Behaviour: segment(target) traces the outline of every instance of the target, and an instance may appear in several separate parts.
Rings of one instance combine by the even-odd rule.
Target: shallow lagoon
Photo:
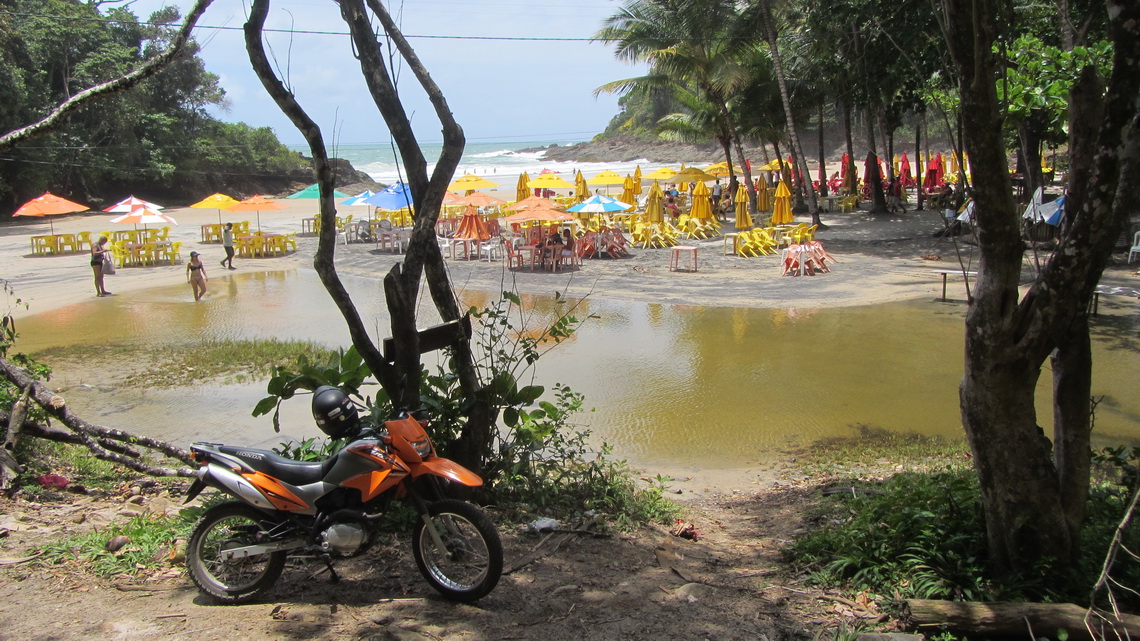
[[[927,301],[828,309],[772,309],[726,308],[586,300],[574,312],[579,317],[592,316],[572,338],[543,357],[535,381],[548,387],[559,381],[586,395],[587,407],[597,408],[578,417],[598,438],[615,446],[617,455],[645,464],[733,467],[764,461],[786,448],[805,446],[820,438],[855,435],[857,426],[961,438],[957,392],[962,366],[962,304]],[[185,284],[89,300],[21,320],[19,350],[31,352],[53,346],[94,342],[192,345],[202,339],[294,337],[332,346],[348,345],[347,330],[313,271],[240,272],[213,279],[206,300],[195,305]],[[281,440],[265,417],[254,419],[248,414],[265,389],[262,383],[173,390],[112,389],[97,380],[81,380],[61,371],[56,380],[75,411],[89,420],[179,442],[205,438],[266,446]],[[1140,443],[1140,351],[1137,339],[1140,320],[1134,301],[1102,301],[1101,315],[1094,319],[1094,394],[1103,397],[1096,418],[1096,444]],[[375,336],[386,336],[388,324],[379,281],[348,277],[344,281]],[[294,439],[316,435],[303,397],[285,406],[283,435]],[[567,305],[545,297],[525,298],[532,329]],[[484,292],[465,292],[464,304],[482,306],[492,298]],[[1046,370],[1039,385],[1040,403],[1046,403],[1051,380]],[[1040,414],[1038,422],[1050,430],[1051,414]],[[424,319],[434,317],[434,310],[425,308]]]

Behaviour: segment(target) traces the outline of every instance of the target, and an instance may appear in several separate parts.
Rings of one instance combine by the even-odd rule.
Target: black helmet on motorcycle
[[[358,426],[359,418],[356,406],[340,389],[330,386],[320,386],[315,390],[312,401],[312,411],[315,421],[320,429],[331,438],[344,438],[356,433]]]

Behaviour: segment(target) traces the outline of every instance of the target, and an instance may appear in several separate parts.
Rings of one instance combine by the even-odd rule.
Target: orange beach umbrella
[[[49,223],[52,235],[54,235],[54,224],[50,216],[87,211],[90,207],[57,196],[46,191],[44,194],[27,202],[14,212],[12,216],[31,216],[38,217],[49,216]]]

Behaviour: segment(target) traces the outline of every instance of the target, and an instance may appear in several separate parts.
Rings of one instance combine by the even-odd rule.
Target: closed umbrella
[[[757,190],[757,208],[761,211],[770,211],[772,206],[768,186],[766,180],[760,180]]]
[[[636,189],[634,180],[632,176],[627,174],[623,184],[623,190],[620,198],[621,202],[636,203]]]
[[[238,202],[237,200],[225,194],[219,193],[215,193],[189,206],[192,208],[217,208],[219,225],[222,221],[221,211]]]
[[[749,229],[753,226],[753,222],[748,211],[748,203],[749,201],[747,188],[742,184],[740,184],[734,197],[735,213],[735,225],[736,229],[741,230]]]
[[[468,239],[482,241],[488,240],[492,237],[483,220],[479,215],[476,207],[472,205],[467,207],[466,211],[463,214],[459,225],[453,237],[457,239]]]
[[[689,214],[691,218],[699,220],[709,220],[713,219],[713,214],[709,198],[710,191],[704,182],[697,182],[692,192],[692,202]]]
[[[909,159],[905,150],[900,157],[900,166],[899,171],[901,184],[905,188],[912,186],[914,183],[914,179]]]
[[[285,198],[294,199],[316,199],[320,197],[320,193],[319,184],[313,184],[302,190],[288,196]],[[333,194],[333,198],[348,198],[349,194],[344,193],[334,189]]]
[[[664,221],[664,215],[663,192],[658,181],[654,180],[648,192],[645,209],[647,217],[647,221],[651,224],[662,224]]]
[[[54,224],[50,216],[87,211],[90,207],[57,196],[48,192],[29,201],[20,207],[12,216],[32,216],[36,217],[49,216],[49,225],[51,229],[51,234],[54,235]]]
[[[580,202],[589,197],[590,192],[584,176],[580,170],[576,172],[575,183],[575,199]]]
[[[276,210],[288,208],[286,206],[264,197],[260,195],[255,195],[251,197],[234,204],[229,207],[229,211],[235,212],[240,211],[256,211],[258,232],[260,230],[260,211],[265,210]]]
[[[516,201],[522,201],[531,195],[530,188],[526,185],[530,181],[528,174],[524,171],[519,177],[516,187]]]
[[[794,221],[791,209],[791,192],[786,183],[782,180],[776,189],[773,209],[772,224],[788,224]]]
[[[642,182],[643,178],[641,169],[640,165],[636,165],[633,176],[634,182],[634,195],[639,195],[643,192],[642,186]]]

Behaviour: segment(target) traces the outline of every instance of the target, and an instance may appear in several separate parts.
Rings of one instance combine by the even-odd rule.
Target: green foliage
[[[298,461],[319,461],[327,459],[347,445],[347,441],[340,439],[335,439],[324,441],[314,438],[308,438],[298,442],[290,441],[282,443],[271,449],[275,454]]]
[[[813,516],[819,528],[799,538],[788,550],[788,559],[818,583],[902,598],[927,598],[983,601],[1024,599],[1086,603],[1116,529],[1124,515],[1131,494],[1123,479],[1132,474],[1126,466],[1116,481],[1094,485],[1089,497],[1085,524],[1081,536],[1081,555],[1074,573],[1061,584],[1042,578],[1055,576],[1047,567],[998,584],[988,576],[985,523],[976,473],[969,469],[901,473],[881,483],[851,482],[864,491],[825,496],[818,513]],[[1119,555],[1111,572],[1118,585],[1140,585],[1140,562]],[[1131,550],[1140,546],[1140,528],[1126,528],[1123,544]],[[1133,593],[1117,593],[1118,603],[1126,609],[1140,605],[1140,599]],[[1107,450],[1097,458],[1116,458],[1120,450]]]
[[[1096,68],[1102,77],[1107,77],[1111,69],[1112,49],[1110,42],[1103,41],[1065,51],[1058,46],[1050,45],[1033,35],[1024,34],[1007,44],[1001,43],[995,44],[995,53],[1007,57],[1008,63],[1004,77],[997,85],[998,94],[1013,120],[1025,120],[1038,113],[1043,120],[1044,129],[1055,143],[1063,143],[1067,134],[1069,93],[1082,69],[1088,66]]]
[[[117,197],[123,193],[161,193],[166,197],[194,198],[232,185],[243,191],[259,191],[266,177],[279,181],[291,172],[310,170],[301,156],[280,144],[269,129],[222,123],[207,115],[207,107],[225,104],[226,98],[216,75],[207,72],[198,54],[198,44],[191,40],[177,59],[153,77],[128,91],[108,96],[73,114],[62,127],[6,153],[9,161],[0,165],[0,204],[5,211],[47,190],[86,202]],[[167,47],[182,17],[172,6],[155,11],[143,25],[129,8],[97,3],[66,2],[57,0],[13,0],[0,24],[0,131],[8,132],[37,121],[69,96],[132,70]]]
[[[17,457],[25,467],[21,477],[21,494],[33,496],[49,493],[31,480],[45,474],[55,474],[66,478],[73,483],[80,482],[85,488],[110,491],[119,487],[130,472],[125,471],[122,467],[93,456],[85,446],[67,444],[35,438],[24,438],[19,441],[17,449]]]
[[[975,473],[963,470],[930,474],[902,473],[890,479],[877,488],[882,494],[870,493],[828,499],[827,526],[798,540],[791,549],[791,556],[819,582],[844,584],[856,590],[869,590],[909,598],[988,600],[995,590],[984,578],[985,538]]]
[[[298,358],[296,371],[280,365],[274,368],[274,374],[267,386],[268,396],[259,401],[252,412],[252,416],[261,416],[273,412],[272,420],[275,431],[280,431],[279,415],[281,402],[293,397],[300,390],[312,391],[323,385],[330,385],[341,389],[347,394],[359,397],[361,384],[372,374],[354,347],[330,354],[323,367],[313,362],[306,356]]]
[[[134,575],[164,567],[168,564],[164,551],[168,551],[177,539],[187,539],[197,511],[189,511],[176,517],[161,515],[139,515],[125,523],[97,529],[86,534],[49,543],[41,548],[42,555],[37,561],[43,565],[58,565],[74,562],[79,562],[89,566],[97,576],[110,577],[122,575]],[[115,553],[106,549],[106,543],[116,536],[126,536],[131,540]]]

